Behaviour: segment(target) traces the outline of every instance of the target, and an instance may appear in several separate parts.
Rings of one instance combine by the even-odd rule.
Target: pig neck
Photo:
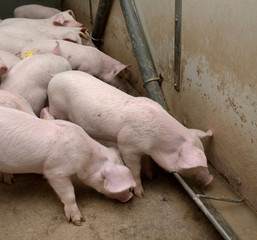
[[[177,163],[179,159],[179,149],[185,142],[189,142],[194,143],[194,136],[192,136],[191,132],[175,119],[164,110],[163,110],[157,115],[159,116],[154,118],[160,123],[159,131],[156,137],[155,141],[157,142],[151,150],[150,155],[156,163],[169,172],[173,172],[177,170]]]
[[[66,42],[68,43],[62,41],[58,41],[60,45],[60,53],[59,51],[60,56],[64,57],[65,59],[69,61],[71,65],[74,70],[78,69],[81,63],[81,61],[79,61],[79,57],[81,54],[81,49],[77,47],[75,47],[76,45],[74,42],[74,46],[75,44],[74,48],[71,49],[69,45],[70,43],[71,42]]]
[[[101,79],[105,79],[108,80],[109,78],[112,79],[114,74],[115,75],[119,73],[115,73],[115,68],[121,64],[115,59],[102,52],[97,49],[91,47],[90,49],[92,53],[93,59],[95,63],[95,67],[92,70],[92,75],[96,76]]]

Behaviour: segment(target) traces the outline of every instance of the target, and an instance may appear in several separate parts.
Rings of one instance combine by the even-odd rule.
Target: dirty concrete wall
[[[174,18],[175,0],[135,0],[136,7],[153,57],[157,73],[161,73],[164,78],[162,90],[171,114],[182,123],[188,127],[206,130],[210,128],[214,131],[214,136],[211,141],[205,143],[208,159],[211,163],[231,185],[253,208],[257,211],[256,187],[257,179],[257,150],[256,146],[257,138],[257,88],[256,84],[257,68],[256,48],[257,30],[256,26],[257,18],[256,12],[257,4],[252,0],[240,1],[184,0],[182,4],[182,25],[181,88],[178,93],[173,87],[174,75]],[[132,64],[132,77],[131,82],[138,91],[145,95],[140,75],[126,28],[118,0],[114,1],[110,17],[107,23],[102,50],[117,59],[127,64]],[[80,4],[90,1],[66,1],[71,9],[75,8],[81,11]],[[98,1],[92,1],[95,16]]]

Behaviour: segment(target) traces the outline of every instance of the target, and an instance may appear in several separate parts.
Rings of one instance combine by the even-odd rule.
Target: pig
[[[116,87],[121,90],[126,91],[125,86],[125,81],[129,74],[129,66],[121,63],[115,59],[100,51],[96,48],[89,46],[85,46],[66,41],[60,40],[44,40],[40,41],[34,42],[24,47],[21,51],[20,58],[23,58],[25,52],[32,51],[36,54],[52,52],[63,57],[69,61],[71,65],[73,70],[78,70],[86,72],[102,80],[111,85]]]
[[[27,45],[33,42],[33,40],[32,39],[20,37],[15,35],[15,32],[14,34],[10,33],[7,31],[2,31],[0,26],[0,49],[4,50],[10,53],[15,55],[20,52],[21,49]]]
[[[57,14],[61,13],[62,12],[58,9],[44,6],[36,4],[26,4],[28,5],[23,5],[18,7],[14,9],[14,17],[17,18],[25,18],[38,19],[42,19],[49,18]],[[74,18],[75,20],[75,17]]]
[[[94,46],[94,45],[87,31],[83,28],[65,27],[65,28],[57,26],[53,27],[47,26],[30,27],[25,24],[18,27],[14,25],[14,26],[0,26],[0,49],[11,52],[11,53],[16,54],[20,51],[22,47],[26,46],[29,42],[38,41],[44,39],[48,39],[65,40],[81,44],[90,46]]]
[[[14,25],[18,27],[23,25],[25,24],[30,27],[53,26],[72,27],[78,27],[78,28],[83,26],[83,24],[78,22],[74,19],[74,14],[71,10],[67,10],[67,11],[62,12],[55,15],[49,18],[43,19],[39,19],[19,18],[9,18],[5,19],[0,22],[0,26],[7,26]]]
[[[205,132],[195,129],[189,129],[185,127],[174,118],[157,103],[152,100],[145,97],[134,97],[107,84],[87,73],[80,71],[69,71],[56,74],[52,79],[48,87],[49,112],[54,118],[68,120],[79,125],[93,138],[108,141],[116,142],[121,154],[123,160],[125,164],[131,171],[136,183],[134,190],[134,194],[138,197],[142,197],[144,193],[140,177],[141,157],[144,155],[148,155],[161,167],[169,172],[178,172],[183,176],[184,171],[190,177],[190,168],[195,172],[191,177],[201,185],[206,186],[212,181],[213,176],[209,174],[206,157],[202,143],[199,139],[213,134],[211,130]]]
[[[15,55],[8,52],[0,49],[0,78],[5,74],[12,69],[12,67],[18,63],[21,59],[16,56]]]
[[[35,113],[33,112],[32,108],[28,102],[21,96],[4,90],[0,90],[0,106],[12,108],[25,112],[31,115],[36,117]]]
[[[0,106],[12,108],[25,112],[31,115],[36,117],[31,107],[27,101],[22,97],[18,95],[13,94],[7,91],[1,90],[0,91]],[[7,184],[12,184],[12,183],[14,180],[14,178],[12,174],[10,174],[0,173],[0,181],[1,181]]]
[[[51,79],[53,74],[64,71],[71,70],[71,66],[69,62],[65,59],[59,56],[50,53],[46,54],[42,54],[29,57],[24,59],[15,65],[7,75],[3,77],[1,82],[0,89],[9,91],[10,92],[21,96],[26,99],[31,106],[35,115],[39,116],[41,109],[45,106],[45,102],[47,98],[47,88],[48,84]]]
[[[32,173],[43,174],[60,198],[64,206],[64,211],[68,221],[72,221],[75,225],[80,226],[84,220],[78,208],[75,197],[74,189],[70,177],[76,174],[81,182],[112,199],[116,199],[122,202],[126,202],[131,199],[133,195],[129,189],[135,187],[135,182],[129,169],[122,164],[118,149],[105,147],[87,135],[85,131],[77,125],[67,121],[59,120],[50,121],[34,117],[26,113],[17,110],[4,107],[0,107],[0,130],[1,134],[0,149],[0,171],[6,173]]]

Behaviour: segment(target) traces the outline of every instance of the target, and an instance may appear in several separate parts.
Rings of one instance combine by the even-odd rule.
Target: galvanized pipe
[[[178,173],[173,173],[173,174],[175,177],[180,183],[193,200],[194,200],[198,207],[199,207],[209,220],[214,226],[222,236],[225,240],[231,240],[230,236],[226,233],[226,232],[215,219],[211,214],[208,209],[207,209],[203,203],[197,196],[184,180],[181,177]]]
[[[137,14],[135,5],[133,0],[120,0],[121,7],[130,37],[142,78],[144,82],[148,97],[153,100],[157,102],[161,105],[166,109],[166,104],[162,95],[160,87],[157,81],[148,81],[157,78],[152,60],[140,22]],[[187,192],[197,205],[207,217],[222,236],[226,240],[232,240],[204,205],[203,203],[196,195],[186,182],[182,178],[178,173],[173,173],[174,176],[179,182]]]
[[[134,2],[130,0],[120,0],[120,3],[126,24],[130,37],[136,57],[137,61],[141,74],[148,97],[159,103],[167,110],[167,107],[163,97],[161,91],[159,84],[159,77],[157,77],[153,63],[144,34],[135,8]]]
[[[92,38],[93,43],[98,47],[101,45],[102,41],[102,37],[105,27],[111,8],[113,0],[100,0],[98,6],[96,16],[94,22],[91,36]]]

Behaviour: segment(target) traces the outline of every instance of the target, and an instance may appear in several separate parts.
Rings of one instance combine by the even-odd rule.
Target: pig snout
[[[112,199],[117,199],[119,202],[124,203],[128,202],[133,196],[133,193],[128,190],[118,193],[108,194],[106,194],[106,196]]]
[[[8,69],[7,66],[6,66],[2,64],[0,66],[0,76],[1,76],[7,73]]]
[[[64,26],[71,27],[81,27],[84,25],[82,23],[75,21],[65,21],[64,24]]]
[[[124,195],[118,196],[114,197],[121,202],[123,203],[127,202],[133,197],[133,193],[129,191],[128,192],[123,194]]]
[[[212,182],[214,177],[211,175],[210,174],[204,182],[203,183],[204,188],[205,187],[211,183]]]
[[[189,169],[185,169],[178,172],[184,177],[191,180],[197,184],[197,185],[205,187],[211,183],[213,179],[213,177],[209,172],[207,168],[208,167],[204,167],[200,166],[200,167],[191,168]]]

